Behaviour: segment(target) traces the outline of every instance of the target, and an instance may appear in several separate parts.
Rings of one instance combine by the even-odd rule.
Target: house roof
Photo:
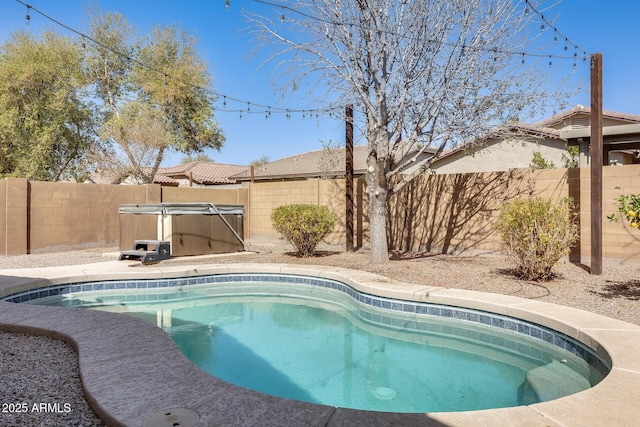
[[[325,175],[342,176],[345,172],[345,147],[326,150],[320,150],[299,154],[285,158],[254,168],[254,179],[259,180],[284,179],[307,178],[319,177]],[[353,153],[354,175],[363,175],[367,168],[368,147],[365,145],[354,146]],[[251,179],[250,171],[231,177],[240,181],[246,181]],[[434,153],[435,149],[427,148],[426,151]],[[403,157],[408,154],[402,152]]]
[[[585,116],[590,114],[591,108],[578,105],[573,108],[565,111],[543,120],[534,124],[526,124],[520,123],[500,128],[486,133],[473,141],[464,143],[452,149],[443,152],[436,160],[442,159],[464,150],[472,145],[498,137],[505,132],[519,133],[539,138],[544,138],[553,139],[566,142],[567,136],[571,134],[566,131],[553,127],[563,123],[567,119],[579,115]],[[640,116],[630,114],[614,112],[605,110],[603,113],[603,118],[623,121],[633,124],[640,123]],[[606,132],[613,132],[611,130]]]
[[[248,171],[248,167],[239,165],[222,164],[213,162],[192,162],[165,168],[160,168],[154,178],[154,183],[164,183],[169,184],[173,182],[178,183],[177,179],[187,179],[192,178],[194,182],[204,185],[225,184],[232,184],[236,182],[231,176]]]
[[[582,105],[578,105],[570,109],[557,114],[551,117],[534,124],[534,126],[550,127],[558,124],[570,117],[578,115],[590,115],[591,109]],[[616,112],[605,110],[603,112],[603,118],[615,119],[632,123],[640,123],[640,116],[631,114]]]
[[[335,148],[330,151],[324,150],[319,150],[295,155],[262,165],[254,168],[254,179],[270,179],[301,178],[318,177],[324,174],[337,174],[344,173],[345,167],[345,148]],[[367,146],[354,146],[354,175],[363,174],[366,169]],[[240,181],[246,181],[251,179],[250,171],[246,171],[232,177]]]

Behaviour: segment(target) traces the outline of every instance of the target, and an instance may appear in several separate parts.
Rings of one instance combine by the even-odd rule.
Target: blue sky
[[[169,24],[176,22],[184,29],[189,30],[200,40],[200,53],[210,67],[216,92],[252,103],[292,109],[310,109],[318,107],[309,99],[300,98],[298,93],[278,93],[271,83],[271,68],[260,66],[260,59],[249,56],[254,43],[240,31],[246,26],[240,15],[241,8],[280,14],[280,10],[259,4],[251,0],[230,0],[230,8],[226,12],[223,0],[190,1],[158,0],[24,0],[29,4],[78,31],[87,33],[86,7],[96,3],[102,10],[120,12],[142,33],[149,29],[152,23]],[[640,2],[633,0],[606,2],[599,0],[564,0],[549,12],[545,12],[545,18],[555,21],[555,26],[572,41],[588,52],[603,53],[604,109],[640,115],[640,32],[637,21],[640,14]],[[272,161],[295,154],[322,148],[323,141],[344,141],[344,124],[329,115],[312,116],[293,113],[289,119],[285,114],[273,114],[267,120],[264,114],[246,113],[247,104],[227,100],[227,109],[245,110],[241,117],[240,112],[217,112],[216,117],[228,140],[220,152],[210,151],[206,153],[218,163],[246,164],[266,154]],[[25,24],[26,7],[14,0],[0,0],[0,42],[6,40],[10,33],[22,29],[36,32],[44,28],[51,28],[63,34],[73,35],[32,11],[30,25]],[[583,83],[584,90],[573,99],[570,104],[590,105],[588,64],[577,67],[576,75]],[[164,167],[178,163],[183,155],[176,153],[165,156]],[[260,109],[254,106],[252,112]],[[548,37],[553,38],[553,30]],[[365,142],[359,139],[356,144]]]

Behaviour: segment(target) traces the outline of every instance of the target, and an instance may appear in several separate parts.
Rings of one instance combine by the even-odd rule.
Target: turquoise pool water
[[[420,315],[417,307],[412,313],[358,303],[352,296],[338,290],[303,284],[243,281],[235,283],[213,283],[153,290],[125,289],[80,291],[33,299],[30,303],[83,307],[124,313],[144,319],[164,329],[193,363],[216,377],[240,386],[282,397],[334,406],[392,412],[425,412],[460,411],[515,406],[534,403],[581,391],[598,383],[604,374],[587,362],[586,358],[540,339],[514,331],[445,316]],[[451,309],[441,306],[440,314]],[[509,318],[497,318],[504,323]]]

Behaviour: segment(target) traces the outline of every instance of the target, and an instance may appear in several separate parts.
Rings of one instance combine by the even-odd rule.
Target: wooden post
[[[354,210],[353,155],[353,105],[348,105],[345,110],[345,198],[346,206],[345,215],[346,251],[350,252],[354,252]]]
[[[602,84],[602,53],[591,54],[591,127],[590,152],[591,198],[590,202],[591,212],[591,264],[590,273],[593,275],[602,275],[602,179],[603,157],[603,140],[602,125],[603,115]]]

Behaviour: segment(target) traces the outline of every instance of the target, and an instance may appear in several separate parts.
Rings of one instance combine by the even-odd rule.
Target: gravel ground
[[[640,325],[640,264],[624,265],[604,262],[603,275],[591,276],[587,266],[560,262],[555,268],[556,278],[547,282],[534,282],[519,280],[513,273],[514,262],[503,256],[459,256],[423,253],[393,254],[391,262],[384,264],[370,264],[368,251],[363,249],[353,253],[345,253],[341,247],[322,244],[317,257],[300,259],[291,253],[292,248],[282,240],[266,238],[250,240],[249,245],[250,254],[221,256],[207,260],[185,257],[161,262],[167,264],[238,263],[245,262],[326,265],[364,270],[406,282],[510,295],[574,307]],[[66,344],[46,338],[4,333],[0,333],[0,355],[2,379],[0,386],[1,403],[26,402],[30,404],[42,402],[69,402],[74,410],[67,414],[2,414],[0,425],[85,426],[102,425],[85,402],[77,373],[77,356]],[[33,268],[110,261],[116,258],[117,248],[102,248],[51,254],[0,257],[0,270],[8,268]]]
[[[61,341],[45,337],[10,333],[0,333],[0,402],[1,406],[0,423],[3,427],[52,426],[68,427],[77,426],[103,426],[103,424],[90,408],[83,394],[78,368],[77,354],[69,345]]]

